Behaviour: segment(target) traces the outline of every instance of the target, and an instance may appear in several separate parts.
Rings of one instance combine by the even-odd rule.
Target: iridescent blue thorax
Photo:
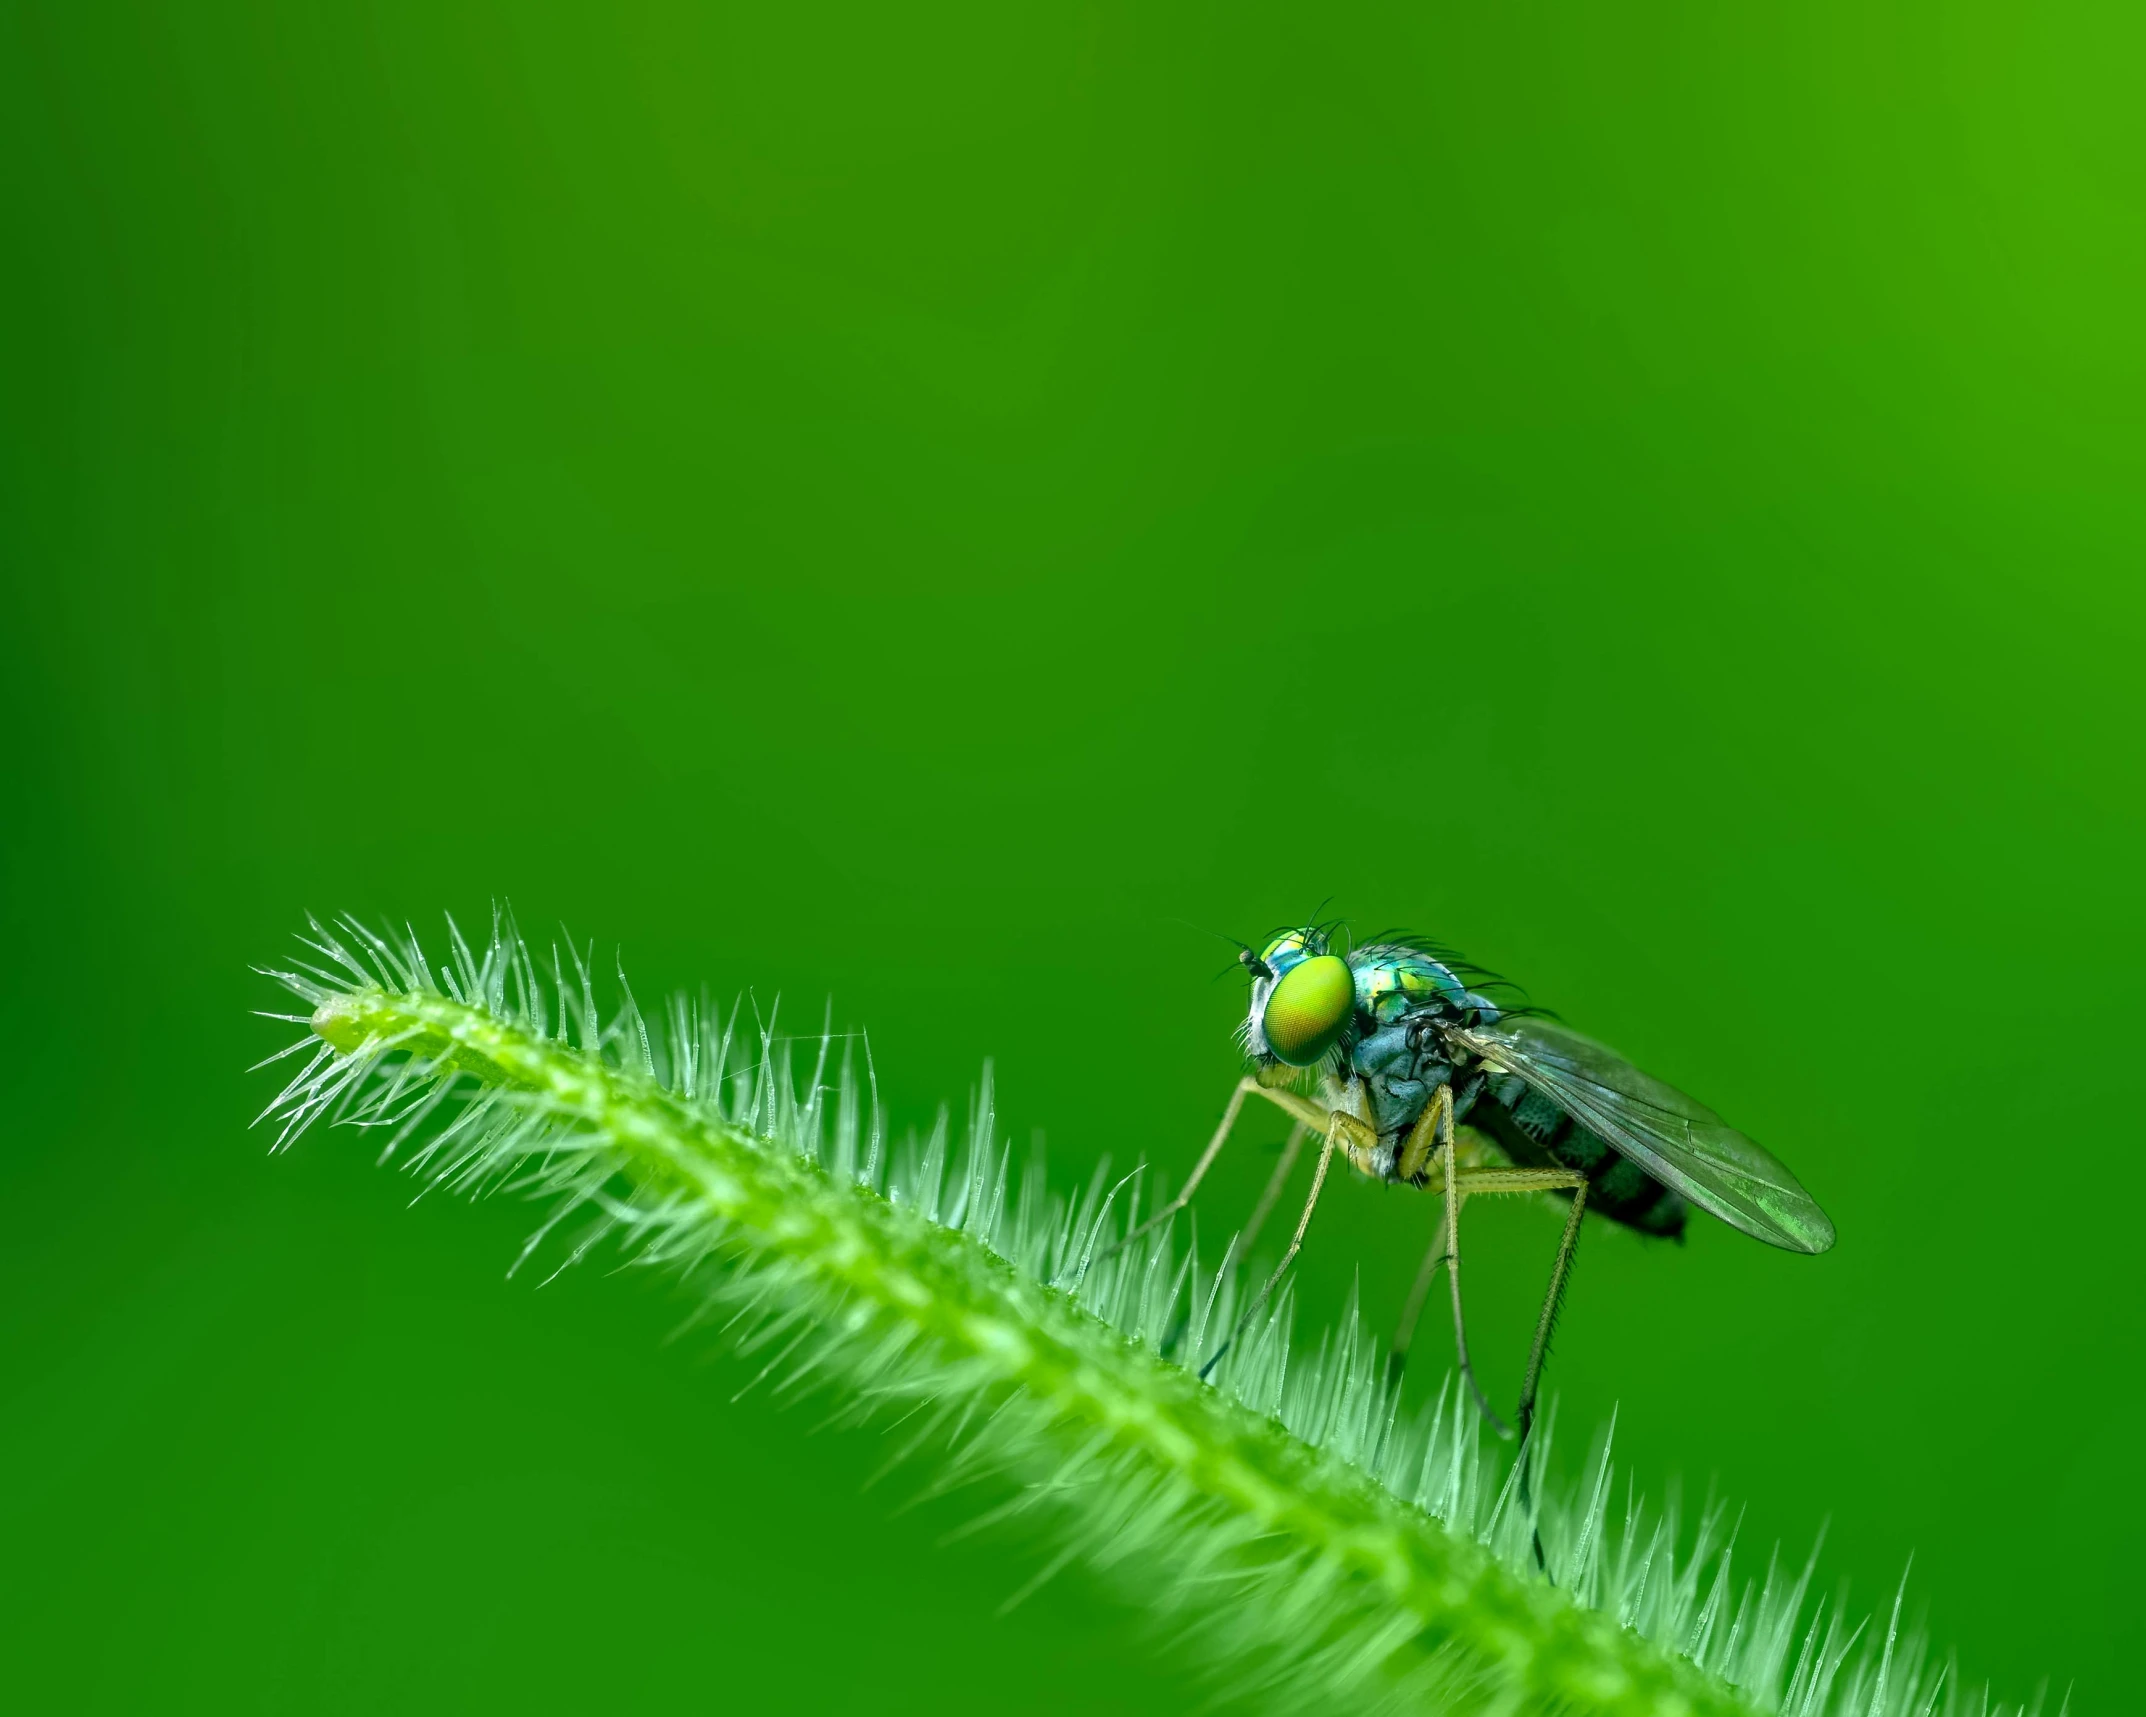
[[[1473,991],[1447,964],[1423,950],[1399,944],[1372,944],[1349,955],[1357,996],[1357,1027],[1343,1046],[1345,1053],[1322,1082],[1329,1100],[1356,1113],[1380,1135],[1382,1157],[1399,1144],[1399,1136],[1415,1124],[1438,1086],[1453,1083],[1456,1069],[1444,1050],[1442,1028],[1496,1022],[1500,1010],[1486,995]],[[1475,1081],[1455,1088],[1456,1110],[1464,1114],[1473,1103]]]
[[[1459,1021],[1472,1014],[1479,1023],[1496,1021],[1500,1011],[1487,997],[1472,991],[1450,967],[1421,949],[1399,944],[1372,944],[1347,956],[1355,977],[1359,1019],[1376,1032],[1427,1011]]]

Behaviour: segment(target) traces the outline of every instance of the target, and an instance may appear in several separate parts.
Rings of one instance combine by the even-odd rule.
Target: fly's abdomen
[[[1488,1134],[1518,1165],[1563,1167],[1585,1175],[1589,1182],[1588,1210],[1640,1231],[1660,1237],[1681,1237],[1686,1215],[1685,1199],[1615,1151],[1613,1147],[1545,1097],[1516,1078],[1494,1079],[1467,1116],[1469,1124]]]

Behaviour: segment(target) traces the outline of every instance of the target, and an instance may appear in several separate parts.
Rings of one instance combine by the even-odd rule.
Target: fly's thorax
[[[1350,962],[1355,978],[1358,1012],[1374,1030],[1425,1013],[1458,1021],[1471,1010],[1495,1016],[1495,1010],[1484,997],[1472,994],[1459,976],[1443,962],[1420,949],[1394,944],[1373,944],[1352,952]]]
[[[1355,1044],[1350,1059],[1351,1083],[1370,1112],[1366,1117],[1383,1137],[1404,1131],[1419,1119],[1436,1088],[1450,1072],[1435,1057],[1427,1058],[1410,1040],[1412,1035],[1403,1023],[1372,1032]]]
[[[1370,1034],[1355,1045],[1349,1070],[1364,1093],[1367,1106],[1377,1114],[1380,1133],[1398,1140],[1416,1124],[1441,1086],[1451,1090],[1456,1123],[1465,1119],[1483,1087],[1483,1078],[1472,1062],[1456,1059],[1448,1049],[1442,1032],[1420,1016]]]

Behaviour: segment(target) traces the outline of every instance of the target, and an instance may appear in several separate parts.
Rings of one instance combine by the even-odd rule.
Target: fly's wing
[[[1492,1069],[1518,1076],[1655,1178],[1748,1235],[1785,1250],[1813,1254],[1827,1251],[1836,1240],[1832,1223],[1786,1167],[1707,1108],[1639,1070],[1612,1051],[1552,1021],[1525,1016],[1451,1035]]]

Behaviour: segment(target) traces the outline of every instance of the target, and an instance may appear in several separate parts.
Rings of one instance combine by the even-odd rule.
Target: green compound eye
[[[1286,1064],[1301,1067],[1313,1065],[1337,1042],[1351,1017],[1355,995],[1354,976],[1346,961],[1337,956],[1327,955],[1305,960],[1289,971],[1275,986],[1267,1002],[1261,1028],[1270,1049]]]

